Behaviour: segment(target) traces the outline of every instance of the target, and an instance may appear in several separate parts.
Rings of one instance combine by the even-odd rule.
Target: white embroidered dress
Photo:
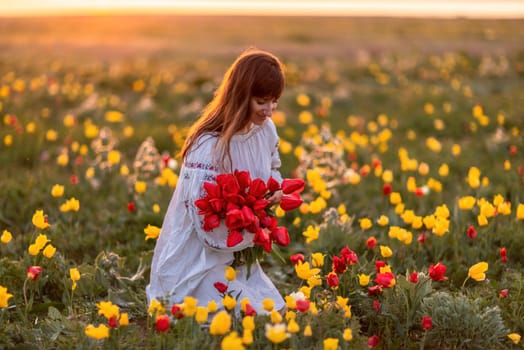
[[[227,283],[224,276],[225,267],[231,265],[234,259],[234,252],[253,245],[253,234],[246,233],[242,242],[234,247],[227,247],[226,242],[228,231],[224,224],[210,232],[205,232],[202,228],[202,219],[194,202],[205,194],[202,183],[214,181],[217,174],[215,146],[218,138],[210,134],[200,136],[186,156],[180,171],[179,180],[168,208],[155,248],[151,267],[150,282],[146,289],[149,302],[153,299],[166,299],[172,303],[181,303],[186,295],[199,299],[197,304],[205,306],[208,301],[214,300],[220,306],[221,296],[213,286],[215,282]],[[275,126],[270,118],[261,125],[253,127],[248,133],[234,135],[230,144],[230,153],[234,169],[249,171],[252,179],[260,178],[267,182],[270,176],[281,182],[282,178],[278,170],[281,164],[278,149],[278,137]],[[237,273],[236,279],[230,282],[228,291],[234,291],[234,297],[240,292],[238,300],[247,297],[252,305],[258,313],[264,313],[261,302],[267,298],[273,299],[277,310],[284,307],[285,303],[281,295],[257,262],[251,266],[251,276],[246,280],[246,266],[236,267]]]

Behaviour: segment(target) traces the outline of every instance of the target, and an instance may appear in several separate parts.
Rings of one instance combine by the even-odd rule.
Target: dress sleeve
[[[277,133],[276,127],[273,122],[269,119],[273,138],[273,143],[271,151],[271,176],[280,183],[282,182],[282,177],[279,170],[281,166],[281,161],[279,151],[279,137]]]
[[[222,219],[220,226],[208,232],[203,229],[203,215],[198,214],[199,210],[194,204],[196,200],[205,196],[204,182],[215,182],[216,175],[218,174],[216,163],[213,159],[213,151],[216,138],[212,137],[196,144],[195,151],[189,153],[184,162],[184,168],[181,172],[181,180],[185,190],[185,204],[191,219],[196,235],[203,245],[210,249],[225,252],[235,252],[253,246],[254,235],[247,232],[242,232],[244,237],[243,241],[233,247],[227,247],[227,239],[229,232]]]

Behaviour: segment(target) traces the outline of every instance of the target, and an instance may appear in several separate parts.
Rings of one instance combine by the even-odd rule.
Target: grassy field
[[[0,179],[0,349],[193,348],[250,348],[365,349],[369,346],[385,349],[520,349],[519,335],[524,332],[524,283],[522,277],[524,242],[524,20],[261,17],[179,17],[173,16],[105,17],[0,18]],[[163,315],[170,315],[171,304],[152,310],[144,295],[155,238],[147,239],[144,229],[160,226],[179,173],[178,154],[187,128],[211,97],[224,71],[235,57],[249,45],[268,50],[281,57],[286,66],[287,86],[274,119],[281,139],[282,175],[306,179],[305,205],[278,218],[293,238],[289,247],[279,249],[286,262],[269,255],[264,260],[264,267],[288,301],[290,312],[283,321],[274,316],[256,315],[254,330],[236,320],[223,334],[210,335],[185,304],[185,316],[163,333],[156,328]],[[302,277],[288,258],[300,252],[317,269],[319,285]],[[346,246],[357,254],[359,260],[334,273],[333,264]],[[295,298],[304,298],[312,304],[307,310],[296,310]],[[50,225],[37,221],[41,209]],[[474,272],[488,265],[486,276]],[[274,334],[284,337],[280,344]],[[383,271],[376,265],[385,262]]]

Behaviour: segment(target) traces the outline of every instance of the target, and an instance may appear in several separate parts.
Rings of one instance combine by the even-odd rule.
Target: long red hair
[[[206,133],[219,134],[219,144],[221,155],[220,161],[223,167],[227,156],[231,160],[229,149],[230,142],[233,135],[247,127],[250,122],[250,100],[254,97],[279,99],[285,86],[284,68],[278,58],[272,54],[258,49],[248,49],[239,56],[226,72],[220,85],[216,91],[212,100],[204,109],[199,118],[189,129],[188,136],[181,150],[181,155],[183,159],[199,137]]]

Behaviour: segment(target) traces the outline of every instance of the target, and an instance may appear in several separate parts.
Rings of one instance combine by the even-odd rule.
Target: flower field
[[[5,33],[0,40],[0,193],[0,349],[439,349],[523,349],[524,324],[524,21],[332,19],[241,18],[231,23],[226,19],[147,19],[103,17],[99,19],[76,19],[77,30],[71,30],[72,19],[4,20]],[[225,69],[242,49],[252,44],[277,54],[286,66],[287,85],[273,119],[279,134],[283,177],[304,179],[303,205],[292,211],[273,208],[279,224],[288,230],[290,241],[287,247],[275,246],[261,263],[286,300],[287,313],[274,311],[272,300],[263,302],[267,315],[256,314],[248,301],[227,288],[236,275],[232,267],[216,282],[217,302],[204,305],[187,296],[182,304],[168,305],[160,299],[148,305],[145,294],[152,253],[180,168],[179,152],[188,127],[211,97]],[[253,28],[274,28],[266,32],[242,31],[249,24]],[[242,310],[237,318],[233,310],[239,305]]]

